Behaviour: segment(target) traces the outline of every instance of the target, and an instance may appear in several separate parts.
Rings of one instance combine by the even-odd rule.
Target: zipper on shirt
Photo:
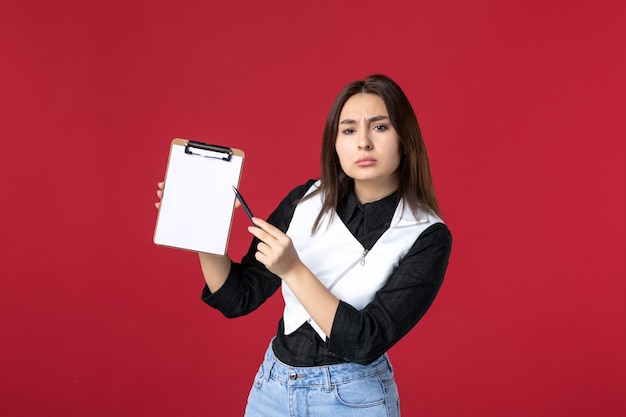
[[[360,265],[363,266],[365,265],[365,258],[369,251],[368,249],[364,249],[364,251],[360,259]]]
[[[364,249],[364,250],[361,256],[334,280],[328,288],[329,292],[333,287],[349,272],[358,264],[359,264],[364,267],[365,263],[365,258],[367,255],[369,251],[368,249]]]

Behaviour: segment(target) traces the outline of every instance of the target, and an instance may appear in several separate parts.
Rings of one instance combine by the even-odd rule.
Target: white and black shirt
[[[347,362],[353,362],[367,364],[377,359],[414,327],[432,303],[441,285],[448,262],[451,246],[451,236],[447,227],[442,222],[435,222],[422,232],[385,283],[375,294],[372,301],[362,309],[357,309],[344,301],[340,301],[329,338],[322,338],[307,321],[290,334],[285,335],[283,318],[279,320],[277,333],[272,349],[279,360],[293,366],[316,366]],[[233,263],[228,278],[222,287],[212,295],[205,285],[202,297],[203,301],[222,312],[227,317],[235,317],[251,313],[280,288],[282,281],[254,258],[258,241],[254,239],[249,250],[240,263]],[[351,191],[340,203],[335,213],[366,250],[370,249],[389,228],[400,199],[395,193],[374,203],[360,204]],[[289,228],[297,203],[316,181],[312,180],[293,190],[269,217],[267,221],[286,233]]]

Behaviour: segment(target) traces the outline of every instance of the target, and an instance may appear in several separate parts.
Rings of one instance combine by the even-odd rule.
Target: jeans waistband
[[[265,378],[269,379],[270,377],[282,383],[289,385],[309,385],[324,386],[330,390],[332,386],[360,379],[371,377],[388,372],[392,372],[392,368],[387,355],[385,354],[371,363],[366,365],[351,363],[306,367],[296,367],[285,364],[276,358],[270,345],[266,352],[263,365]]]

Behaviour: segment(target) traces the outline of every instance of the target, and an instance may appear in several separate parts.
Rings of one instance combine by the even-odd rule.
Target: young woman
[[[321,179],[309,181],[291,191],[266,221],[256,217],[249,231],[254,237],[249,251],[239,264],[224,256],[199,253],[202,271],[206,281],[202,300],[228,317],[236,317],[252,312],[281,287],[285,303],[284,313],[255,378],[246,409],[246,416],[400,416],[399,397],[387,351],[414,327],[430,306],[443,280],[451,248],[451,234],[441,219],[431,177],[428,158],[416,117],[408,100],[397,84],[384,75],[375,75],[350,83],[341,91],[331,108],[324,131],[321,155]]]

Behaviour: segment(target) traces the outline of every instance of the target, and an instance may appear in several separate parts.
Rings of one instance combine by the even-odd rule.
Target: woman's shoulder
[[[273,213],[268,218],[269,222],[273,224],[285,233],[292,218],[297,204],[307,192],[318,180],[316,179],[311,179],[299,185],[292,189],[280,203]]]
[[[291,203],[299,201],[307,192],[318,180],[316,179],[310,179],[304,183],[299,185],[291,190],[287,196],[285,197],[284,201],[290,201]]]
[[[409,252],[418,252],[427,248],[437,251],[442,250],[448,253],[448,257],[452,246],[452,235],[450,230],[446,224],[442,222],[435,222],[424,230],[417,239]]]

